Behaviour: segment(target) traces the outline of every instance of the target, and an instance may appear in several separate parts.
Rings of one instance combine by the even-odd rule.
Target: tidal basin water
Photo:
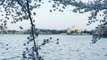
[[[107,60],[107,38],[103,38],[99,40],[96,44],[92,44],[91,42],[92,36],[82,35],[83,36],[79,35],[39,35],[38,40],[38,44],[42,43],[43,39],[46,39],[52,37],[52,41],[54,42],[49,43],[42,47],[41,48],[40,52],[39,50],[40,55],[45,59],[43,60]],[[25,46],[22,45],[27,41],[29,41],[25,38],[29,36],[30,35],[20,35],[12,34],[2,35],[1,33],[0,38],[0,60],[19,60],[23,59],[20,57],[22,57],[22,53],[25,49]],[[59,38],[59,44],[56,44],[56,39]],[[34,44],[30,43],[29,47],[30,47]]]

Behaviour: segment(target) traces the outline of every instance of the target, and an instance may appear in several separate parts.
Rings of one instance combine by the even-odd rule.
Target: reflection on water
[[[39,43],[37,44],[40,44],[42,40],[46,38],[53,37],[52,41],[53,40],[56,40],[56,38],[59,38],[59,44],[56,44],[55,42],[47,44],[41,48],[41,50],[39,51],[41,55],[44,59],[45,60],[107,60],[107,39],[105,38],[103,38],[100,40],[95,44],[91,44],[91,38],[93,37],[89,36],[82,36],[76,35],[78,36],[74,35],[40,35],[38,39],[39,39],[38,41]],[[21,55],[25,47],[23,45],[24,42],[27,41],[26,37],[30,35],[0,35],[0,60],[21,60]],[[8,46],[5,45],[9,44],[8,45]]]

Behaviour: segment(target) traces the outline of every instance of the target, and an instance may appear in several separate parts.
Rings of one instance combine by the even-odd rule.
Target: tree
[[[27,38],[31,41],[33,41],[34,45],[31,49],[32,49],[32,56],[33,60],[34,60],[37,58],[39,60],[43,60],[39,54],[38,51],[39,47],[37,45],[35,40],[38,36],[38,35],[37,31],[34,31],[38,29],[36,29],[34,24],[33,21],[34,20],[33,17],[34,16],[36,15],[36,12],[31,12],[35,9],[40,7],[43,2],[43,0],[0,0],[0,8],[1,16],[2,16],[5,18],[3,19],[4,18],[0,19],[1,22],[3,23],[0,25],[6,27],[7,23],[7,21],[11,19],[12,17],[13,21],[11,21],[11,23],[15,23],[19,21],[28,20],[30,21],[31,27],[31,32],[30,37]],[[89,24],[93,23],[91,22],[100,21],[101,23],[102,24],[97,27],[99,28],[95,30],[95,33],[97,33],[92,36],[94,37],[92,41],[93,41],[94,44],[96,42],[98,37],[100,37],[100,34],[101,36],[103,32],[104,34],[103,29],[104,31],[106,27],[107,29],[107,22],[106,17],[107,19],[106,15],[107,17],[107,9],[106,11],[107,7],[106,8],[107,1],[105,0],[97,0],[87,3],[81,2],[83,1],[68,0],[49,0],[49,3],[51,3],[51,1],[55,2],[54,3],[52,7],[54,8],[54,12],[57,8],[59,11],[63,12],[63,10],[64,9],[65,9],[66,6],[71,5],[77,8],[73,9],[74,12],[85,13],[85,12],[89,12],[89,11],[91,12],[91,16],[89,18]],[[98,20],[97,17],[97,15],[101,15],[100,16],[104,18],[102,20]],[[26,54],[25,50],[23,53],[23,57],[26,58],[25,54]],[[43,44],[41,45],[45,45],[48,40],[45,40]],[[59,6],[63,6],[62,7],[63,9],[62,9],[58,9]],[[103,12],[103,14],[98,14],[101,12]],[[36,53],[36,58],[35,57],[34,53]],[[52,12],[52,10],[49,11]],[[24,45],[26,45],[25,43]],[[22,30],[22,27],[21,28]],[[28,51],[28,48],[27,49]]]
[[[72,10],[74,11],[72,12],[79,13],[91,12],[91,16],[89,16],[88,24],[86,25],[90,25],[90,24],[95,22],[98,21],[99,21],[100,25],[98,25],[94,32],[93,36],[92,43],[96,43],[97,40],[101,38],[101,37],[105,32],[103,31],[107,30],[107,0],[98,0],[90,1],[86,3],[82,1],[70,0],[53,0],[54,2],[54,8],[57,8],[57,10],[59,6],[62,6],[63,9],[61,10],[65,9],[65,7],[70,5],[76,7]],[[101,19],[97,18],[100,16],[100,18],[103,18]]]
[[[1,16],[4,16],[4,14],[6,19],[5,20],[1,19],[2,22],[3,20],[3,24],[0,24],[6,27],[7,23],[7,22],[10,18],[11,16],[13,18],[13,22],[12,20],[11,23],[15,23],[19,21],[26,20],[30,20],[31,27],[31,31],[30,38],[27,38],[31,40],[29,41],[33,41],[34,45],[31,49],[32,49],[32,53],[31,56],[32,54],[32,59],[35,60],[37,57],[38,60],[42,60],[42,59],[38,52],[39,47],[37,45],[35,39],[36,38],[38,37],[38,34],[35,30],[35,26],[33,22],[33,16],[31,15],[36,15],[36,13],[34,12],[30,12],[33,11],[34,8],[39,8],[41,3],[41,0],[0,0],[0,12],[3,13]],[[25,50],[22,55],[23,55],[23,58],[26,58],[25,54],[26,54]],[[36,58],[34,54],[34,53],[36,53]],[[35,4],[30,4],[33,3]],[[25,43],[24,45],[26,45]],[[2,9],[3,8],[5,9]],[[28,51],[28,48],[27,49]]]
[[[7,21],[11,19],[12,17],[13,21],[10,22],[13,23],[17,23],[18,21],[29,20],[31,25],[31,32],[30,37],[27,37],[27,38],[29,41],[28,42],[23,44],[25,46],[27,44],[29,44],[29,42],[33,42],[33,46],[30,48],[26,48],[27,52],[26,51],[23,51],[23,55],[22,53],[24,60],[25,60],[26,56],[27,53],[30,53],[28,55],[30,56],[32,60],[43,60],[43,59],[39,54],[38,50],[39,50],[41,46],[46,45],[44,44],[49,43],[49,39],[45,39],[42,44],[38,46],[37,42],[35,41],[38,36],[38,30],[39,29],[35,28],[34,21],[36,21],[32,18],[36,15],[36,12],[32,12],[33,10],[40,7],[43,2],[42,0],[0,0],[0,8],[1,16],[5,18],[3,19],[2,17],[0,20],[2,22],[1,26],[3,26],[7,28],[6,25],[7,25]],[[24,28],[20,26],[20,29],[22,29]]]

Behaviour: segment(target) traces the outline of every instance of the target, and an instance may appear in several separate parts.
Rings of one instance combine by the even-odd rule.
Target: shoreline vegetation
[[[58,30],[44,29],[35,29],[34,31],[38,33],[40,35],[93,35],[94,30],[91,30],[89,31],[85,29],[86,30],[81,31],[77,29],[72,30],[74,29],[69,30],[69,29]],[[31,34],[31,30],[29,29],[20,31],[14,30],[0,30],[0,34]],[[105,32],[102,36],[103,38],[107,38],[107,32]]]
[[[73,30],[69,31],[66,29],[62,30],[58,30],[44,29],[37,29],[37,31],[35,28],[35,32],[36,30],[39,35],[87,35],[85,36],[89,35],[93,35],[94,30],[93,32],[93,30],[89,31],[86,30],[86,29],[82,31],[77,32],[79,31],[77,30]],[[30,34],[31,32],[31,30],[29,29],[20,31],[14,30],[4,30],[2,31],[1,29],[0,34]],[[107,33],[106,33],[102,35],[102,37],[107,38]]]
[[[53,35],[57,34],[64,35],[92,35],[92,31],[87,31],[85,30],[80,32],[74,31],[72,31],[68,32],[67,29],[61,30],[57,30],[43,29],[39,29],[34,31],[37,31],[39,35]],[[0,34],[30,34],[31,32],[31,30],[29,29],[20,31],[14,30],[10,30],[0,31]]]

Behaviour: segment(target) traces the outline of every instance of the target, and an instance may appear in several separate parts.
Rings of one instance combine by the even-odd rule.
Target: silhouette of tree
[[[11,17],[12,19],[14,20],[10,22],[13,23],[17,23],[18,21],[29,20],[31,25],[31,32],[30,37],[27,37],[28,40],[30,40],[26,43],[22,44],[25,46],[27,45],[25,44],[29,44],[29,42],[33,42],[33,47],[29,48],[26,48],[27,52],[25,51],[23,51],[23,55],[22,53],[24,60],[27,58],[26,55],[28,52],[29,54],[29,55],[32,59],[33,60],[42,60],[44,59],[40,56],[38,51],[42,45],[45,45],[47,43],[49,43],[49,39],[44,40],[43,43],[43,44],[42,44],[39,46],[38,46],[36,41],[35,41],[38,36],[38,32],[36,27],[35,29],[34,20],[33,18],[36,14],[36,12],[33,12],[33,10],[40,7],[43,2],[41,1],[43,0],[0,0],[0,8],[1,16],[5,18],[3,19],[2,17],[0,20],[2,22],[1,27],[3,25],[5,28],[7,24],[8,19],[9,21]],[[23,29],[22,25],[21,27],[20,25],[20,29]]]
[[[38,52],[39,47],[37,45],[35,39],[36,38],[38,37],[38,33],[34,30],[36,30],[35,27],[34,23],[33,22],[33,16],[37,15],[36,14],[36,12],[31,12],[35,9],[33,8],[39,8],[41,4],[41,0],[0,0],[0,12],[3,13],[2,16],[5,16],[5,21],[6,21],[5,23],[3,19],[0,20],[3,21],[4,24],[1,25],[4,25],[6,27],[8,19],[9,21],[11,16],[13,18],[13,22],[12,20],[11,23],[15,23],[19,21],[28,20],[30,21],[31,27],[31,31],[30,38],[29,37],[30,41],[33,41],[34,45],[31,49],[32,51],[32,59],[35,60],[35,59],[42,60],[42,59]],[[23,58],[26,58],[25,54],[26,56],[26,52],[24,51],[22,55],[23,55]],[[23,27],[20,26],[21,30]],[[36,52],[36,58],[35,56],[34,52],[35,54]],[[33,39],[30,39],[31,37]],[[24,45],[26,45],[25,43]]]
[[[11,21],[11,23],[15,23],[19,21],[28,20],[30,21],[31,27],[31,32],[30,37],[27,38],[31,41],[33,41],[34,45],[31,49],[32,51],[32,59],[34,60],[37,58],[39,60],[43,60],[41,56],[39,55],[38,51],[39,47],[37,45],[35,39],[36,41],[36,37],[38,37],[38,32],[34,30],[38,30],[35,27],[34,23],[33,22],[34,19],[33,18],[36,14],[36,12],[33,12],[33,10],[40,7],[43,2],[43,0],[0,0],[0,8],[1,16],[5,17],[3,18],[5,19],[1,18],[0,21],[2,22],[4,22],[0,25],[6,27],[8,19],[9,21],[11,17],[12,19],[13,17],[13,21]],[[106,4],[107,6],[107,1],[105,0],[99,0],[91,1],[87,3],[81,2],[83,1],[70,0],[49,0],[49,3],[51,3],[51,1],[55,2],[52,4],[53,10],[50,10],[50,12],[57,10],[61,11],[62,13],[63,11],[64,10],[66,6],[70,5],[76,7],[73,10],[73,12],[80,13],[91,12],[91,16],[89,18],[89,24],[94,23],[92,22],[99,21],[101,23],[98,27],[97,29],[96,27],[95,34],[92,36],[94,37],[92,41],[94,43],[96,43],[97,39],[100,38],[103,33],[104,33],[103,30],[106,30],[107,26],[107,19],[106,21],[107,15],[107,9]],[[26,52],[24,51],[22,55],[23,55],[23,58],[26,58]],[[48,40],[44,40],[44,43],[41,45],[45,45]],[[103,19],[99,20],[98,17],[99,16],[103,17]],[[64,9],[60,9],[59,7],[60,6]],[[36,58],[35,57],[34,53],[36,53]],[[101,15],[100,12],[103,12]],[[21,29],[24,27],[20,27]],[[27,47],[26,50],[28,50],[29,51]],[[26,45],[25,43],[24,45]]]

